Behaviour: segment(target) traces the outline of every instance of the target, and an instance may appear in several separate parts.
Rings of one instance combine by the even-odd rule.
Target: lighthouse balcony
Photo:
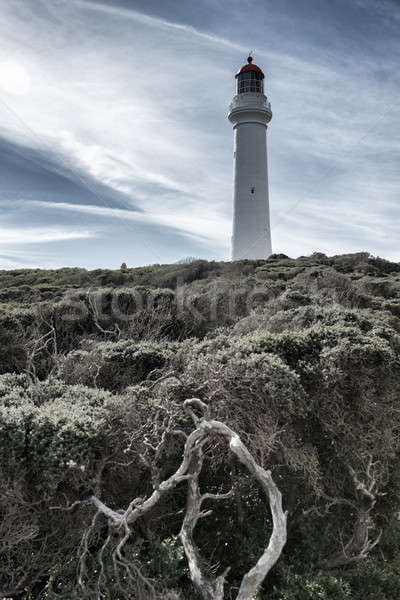
[[[235,95],[228,109],[231,111],[235,109],[246,108],[255,107],[253,108],[263,109],[271,112],[271,104],[265,95],[255,92],[246,92]]]
[[[232,101],[229,107],[229,112],[237,110],[249,109],[254,109],[264,111],[272,114],[271,107],[271,103],[264,94],[259,94],[255,92],[246,92],[243,94],[238,94],[234,96]]]

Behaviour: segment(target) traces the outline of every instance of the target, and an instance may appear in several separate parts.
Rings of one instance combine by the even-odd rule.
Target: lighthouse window
[[[263,78],[261,73],[253,71],[247,71],[240,74],[237,78],[237,94],[249,92],[263,93]]]

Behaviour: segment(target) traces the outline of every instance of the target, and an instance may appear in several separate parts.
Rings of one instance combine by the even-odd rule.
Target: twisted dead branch
[[[204,447],[215,435],[225,439],[231,452],[260,486],[268,499],[272,516],[273,528],[269,542],[262,555],[257,562],[243,577],[236,600],[252,600],[270,570],[278,559],[286,542],[286,526],[287,514],[283,511],[281,493],[272,478],[271,473],[260,466],[235,432],[222,422],[211,419],[208,406],[198,399],[189,399],[184,402],[184,409],[193,421],[195,429],[187,436],[181,431],[170,430],[170,434],[185,435],[185,442],[181,464],[173,475],[160,482],[157,476],[152,478],[154,490],[148,498],[135,498],[124,511],[116,511],[107,506],[95,495],[87,500],[95,507],[96,512],[82,539],[78,582],[81,592],[85,590],[86,563],[89,552],[89,538],[95,528],[98,517],[102,515],[107,519],[109,526],[109,534],[97,556],[99,567],[99,579],[97,583],[97,594],[99,599],[105,597],[101,589],[105,584],[105,567],[103,557],[112,537],[119,536],[119,540],[112,553],[112,557],[115,577],[119,580],[118,569],[122,569],[125,580],[142,579],[145,587],[152,593],[151,581],[145,579],[136,565],[129,563],[123,554],[123,548],[132,535],[134,524],[155,507],[162,497],[184,481],[188,482],[186,509],[179,537],[182,543],[188,563],[191,580],[204,600],[222,600],[224,595],[225,578],[229,570],[214,578],[204,572],[204,561],[194,539],[194,531],[199,520],[208,516],[213,511],[201,509],[205,501],[220,501],[232,497],[234,490],[219,494],[201,492],[199,482],[204,460]],[[153,446],[156,456],[160,456],[160,447]],[[165,443],[165,436],[161,436],[160,446]]]
[[[370,532],[374,527],[372,512],[377,500],[383,493],[378,491],[379,482],[378,469],[378,464],[373,462],[371,455],[365,470],[365,478],[363,482],[353,468],[349,466],[348,469],[358,497],[358,502],[351,504],[356,516],[351,536],[347,543],[343,544],[340,552],[336,555],[328,559],[323,565],[327,568],[332,569],[358,562],[365,559],[374,547],[379,543],[382,534],[382,530],[373,541],[370,538]]]

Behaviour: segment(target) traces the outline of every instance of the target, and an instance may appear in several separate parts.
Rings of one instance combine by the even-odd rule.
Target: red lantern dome
[[[262,71],[257,65],[253,64],[252,65],[253,58],[250,56],[247,58],[248,64],[244,65],[237,73],[235,76],[236,78],[241,74],[247,72],[255,72],[261,74],[261,78],[265,77],[263,72]]]
[[[242,67],[235,76],[237,83],[237,94],[247,93],[249,92],[263,94],[263,84],[264,74],[258,66],[252,63],[253,59],[250,55],[247,59],[247,64]]]

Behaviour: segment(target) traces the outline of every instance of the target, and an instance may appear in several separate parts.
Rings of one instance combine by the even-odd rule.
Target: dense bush
[[[76,350],[69,353],[62,363],[60,370],[60,377],[68,383],[73,384],[81,383],[114,391],[119,391],[124,388],[141,382],[154,372],[159,372],[166,364],[169,358],[176,347],[173,343],[162,343],[146,342],[136,343],[125,340],[117,342],[105,342],[92,345],[89,350]]]
[[[115,510],[124,510],[133,499],[150,495],[156,477],[166,478],[179,466],[183,439],[167,432],[168,426],[187,433],[191,426],[181,407],[185,398],[198,397],[209,405],[212,413],[236,430],[263,466],[271,468],[289,514],[288,542],[280,560],[268,577],[257,600],[397,600],[400,587],[400,504],[400,265],[362,253],[330,257],[320,253],[294,260],[284,255],[274,255],[267,260],[223,263],[201,261],[114,271],[77,269],[0,271],[0,594],[18,600],[45,600],[78,597],[97,598],[96,580],[107,523],[85,502],[93,492]],[[196,528],[196,540],[210,568],[221,572],[230,565],[226,598],[233,598],[243,573],[253,565],[265,546],[271,524],[265,498],[234,461],[228,458],[225,446],[216,440],[208,449],[201,487],[218,492],[234,485],[235,497],[212,506],[213,512]],[[157,593],[171,600],[196,599],[178,537],[185,501],[184,483],[166,497],[138,528],[124,551],[152,584]],[[110,554],[104,553],[109,599],[150,598],[148,588],[140,592],[125,579],[120,587]],[[87,543],[86,597],[76,588],[79,554]],[[363,558],[355,555],[367,536],[372,545]],[[92,522],[91,537],[81,538]],[[160,438],[164,441],[158,453],[153,450]]]
[[[108,397],[106,392],[78,386],[69,386],[57,381],[38,384],[34,387],[28,384],[26,377],[4,375],[0,377],[0,440],[1,462],[5,471],[21,470],[27,473],[34,486],[53,490],[65,477],[66,467],[77,464],[83,471],[95,457],[100,458],[105,441],[105,417],[104,406]],[[12,462],[8,454],[12,448]]]

